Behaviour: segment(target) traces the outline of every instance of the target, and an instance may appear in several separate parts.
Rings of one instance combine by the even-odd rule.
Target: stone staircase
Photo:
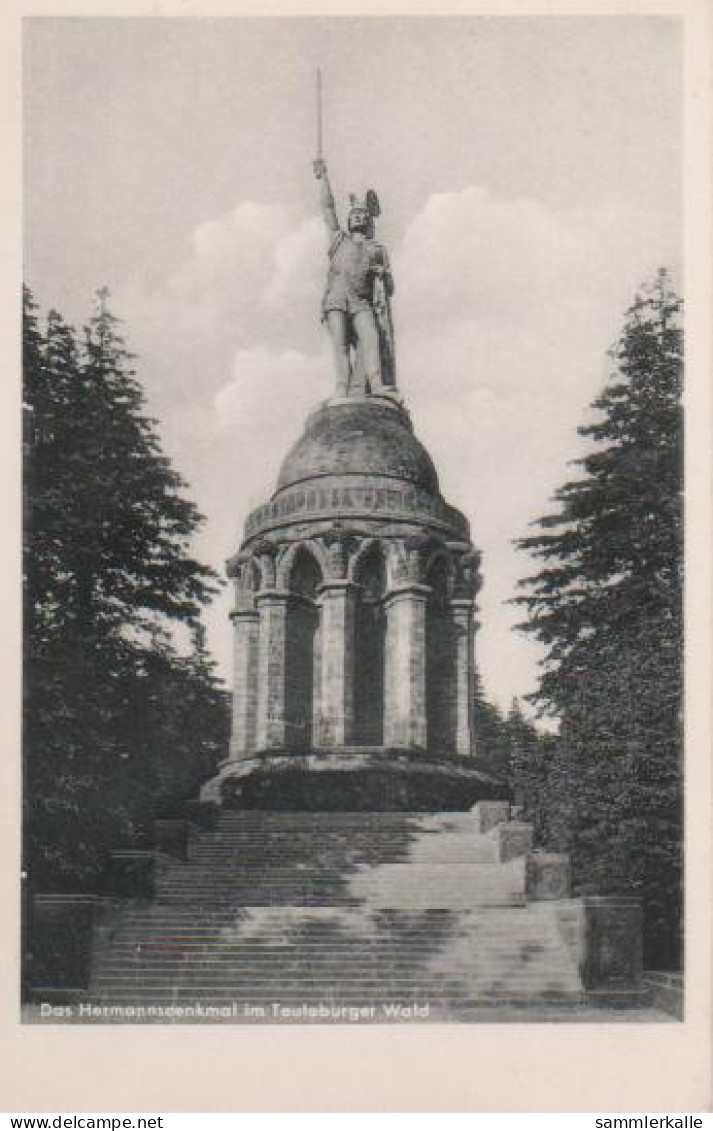
[[[234,1019],[276,1020],[276,1008],[303,1021],[300,1009],[365,1008],[377,1022],[407,1017],[415,1005],[430,1020],[467,1018],[469,1010],[485,1003],[580,1003],[583,998],[575,938],[561,901],[528,903],[525,898],[525,857],[498,863],[496,831],[480,835],[473,813],[326,813],[245,811],[221,814],[215,828],[193,839],[186,862],[162,857],[152,901],[125,906],[110,927],[97,934],[89,998],[96,1003],[190,1006],[196,1003],[234,1011]]]

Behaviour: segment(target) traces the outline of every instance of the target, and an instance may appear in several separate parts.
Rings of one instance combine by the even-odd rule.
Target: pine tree
[[[29,420],[25,484],[25,860],[36,885],[81,888],[95,883],[108,848],[146,836],[152,819],[162,806],[192,791],[219,758],[226,735],[226,702],[206,655],[184,657],[172,639],[172,624],[195,630],[202,609],[215,591],[216,574],[191,556],[190,543],[203,518],[184,496],[185,485],[161,451],[154,420],[145,415],[144,396],[105,302],[80,339],[55,311],[50,314],[43,334],[31,294],[26,291],[24,326],[24,399]]]
[[[505,721],[496,705],[492,703],[486,694],[480,674],[476,669],[475,675],[473,723],[479,759],[492,765],[502,776],[506,785],[509,777],[510,743],[506,730]]]
[[[622,337],[611,353],[617,371],[594,405],[598,421],[580,429],[593,448],[579,463],[584,474],[556,492],[557,511],[537,521],[539,532],[517,543],[544,563],[540,573],[521,582],[528,594],[515,599],[527,607],[530,619],[521,628],[537,636],[548,648],[536,701],[561,721],[557,752],[549,767],[548,834],[556,846],[573,852],[581,889],[638,892],[644,899],[648,962],[675,964],[680,949],[681,849],[682,464],[682,356],[681,305],[662,270],[654,283],[629,309]]]

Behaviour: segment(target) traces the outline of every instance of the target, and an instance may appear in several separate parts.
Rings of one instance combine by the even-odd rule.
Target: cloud
[[[423,332],[474,318],[509,325],[513,331],[544,317],[548,324],[553,312],[559,319],[573,297],[597,301],[601,289],[610,290],[624,277],[643,268],[647,274],[659,264],[655,253],[661,251],[657,216],[609,201],[597,207],[556,212],[534,199],[499,200],[477,185],[459,192],[432,195],[409,225],[396,258],[398,277],[405,281],[402,303],[407,320]],[[664,248],[669,258],[676,249]]]
[[[201,224],[189,235],[189,253],[158,291],[139,286],[128,288],[117,299],[131,324],[150,329],[145,340],[174,340],[178,351],[188,336],[198,337],[201,347],[230,342],[232,348],[279,342],[287,346],[314,340],[321,293],[321,259],[325,257],[327,237],[316,219],[301,219],[288,207],[243,201],[230,214]]]
[[[314,280],[320,278],[324,257],[326,240],[323,225],[319,219],[314,218],[304,222],[300,226],[284,235],[276,244],[273,254],[273,270],[261,297],[265,306],[272,310],[278,310],[287,306],[293,306],[301,301],[306,292],[311,296],[315,293]]]
[[[228,437],[235,451],[246,453],[247,459],[241,461],[241,490],[254,506],[268,497],[276,480],[279,464],[295,441],[307,414],[328,394],[330,375],[327,351],[311,356],[292,350],[274,351],[262,345],[237,351],[233,361],[231,378],[217,392],[213,398],[211,428],[221,438]]]

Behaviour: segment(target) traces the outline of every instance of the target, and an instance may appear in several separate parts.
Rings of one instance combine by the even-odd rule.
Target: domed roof
[[[308,418],[304,433],[285,458],[278,479],[278,492],[303,481],[328,476],[341,476],[353,474],[383,476],[410,483],[434,495],[439,493],[437,473],[428,452],[413,434],[407,414],[397,406],[375,397],[328,402]]]

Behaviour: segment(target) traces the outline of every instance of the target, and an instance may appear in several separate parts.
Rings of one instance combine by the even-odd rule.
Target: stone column
[[[245,610],[235,610],[230,614],[233,625],[233,676],[232,721],[230,747],[230,760],[240,760],[250,757],[255,751],[257,742],[259,613],[255,609]]]
[[[259,643],[257,701],[257,750],[265,750],[286,746],[285,691],[286,623],[289,593],[275,590],[267,590],[256,594],[256,604],[259,615]]]
[[[385,601],[386,619],[385,698],[384,740],[387,746],[419,747],[425,750],[427,746],[426,690],[426,613],[430,587],[413,582],[387,593]]]
[[[454,628],[455,646],[454,668],[455,686],[455,747],[457,755],[469,757],[474,754],[473,725],[474,693],[474,632],[473,601],[468,599],[454,599],[449,602],[451,620]]]
[[[312,723],[312,746],[318,746],[320,742],[321,725],[322,669],[322,618],[321,610],[319,610],[319,619],[314,638],[313,665],[313,700]]]
[[[348,745],[354,740],[354,669],[355,647],[355,609],[356,587],[348,580],[334,579],[325,582],[319,589],[319,601],[321,606],[320,631],[321,654],[319,664],[319,723],[316,744],[325,747],[338,747]]]

